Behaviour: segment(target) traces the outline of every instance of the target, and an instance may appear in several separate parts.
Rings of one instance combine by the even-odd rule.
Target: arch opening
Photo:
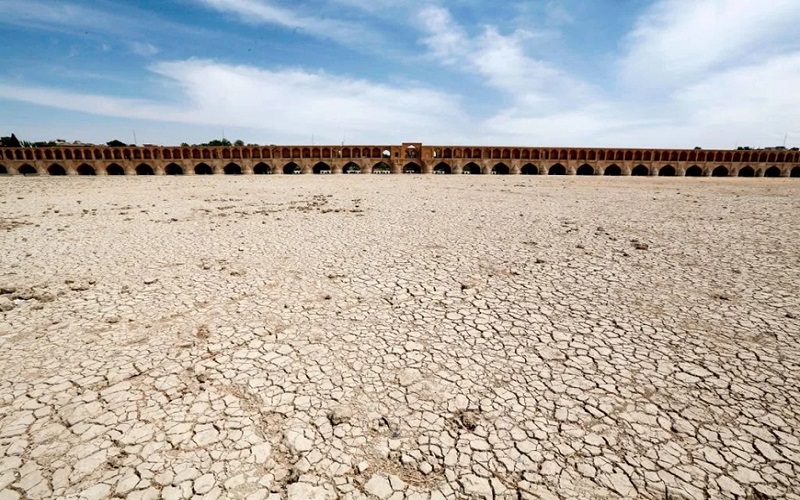
[[[136,171],[136,175],[154,175],[154,171],[152,167],[148,165],[143,163],[143,164],[138,165],[135,170]]]
[[[302,171],[299,166],[295,163],[294,162],[290,162],[283,167],[283,173],[292,175],[296,174],[300,174],[303,172]]]
[[[212,175],[213,173],[213,169],[208,165],[204,163],[200,163],[194,167],[194,171],[196,175]]]
[[[113,163],[106,168],[106,171],[107,175],[125,175],[125,171],[124,170],[120,165]]]
[[[779,168],[775,166],[772,166],[765,171],[764,176],[765,177],[780,177],[781,173]]]
[[[315,164],[312,170],[314,174],[330,174],[331,172],[331,168],[327,163],[323,162],[317,162],[319,163]]]
[[[800,166],[793,168],[790,173],[790,177],[795,178],[800,178]]]
[[[417,164],[413,162],[409,162],[411,163],[406,164],[403,169],[403,172],[409,174],[420,174],[421,172],[421,167]]]
[[[353,162],[349,162],[349,163],[345,165],[343,169],[343,173],[348,174],[357,174],[361,173],[361,167],[357,164]]]
[[[7,168],[3,165],[0,165],[0,175],[3,175],[8,174]]]
[[[234,163],[228,163],[224,168],[224,174],[227,175],[240,175],[242,174],[242,170],[240,166],[238,164]]]
[[[693,165],[686,170],[685,175],[685,176],[690,177],[698,177],[703,175],[702,170],[699,166],[695,165]]]
[[[18,173],[22,175],[38,175],[38,171],[32,166],[27,164],[24,164],[18,168]]]
[[[476,175],[481,174],[481,171],[480,167],[476,164],[472,162],[469,163],[463,167],[462,172],[464,174]]]
[[[254,166],[253,173],[257,175],[267,175],[272,173],[272,170],[270,166],[262,162],[261,162]]]
[[[183,175],[184,173],[183,168],[178,165],[174,163],[169,163],[165,168],[165,174],[168,175]]]
[[[660,168],[658,174],[660,176],[667,176],[671,177],[676,175],[676,171],[675,168],[670,165],[667,165]]]
[[[521,172],[522,175],[538,175],[538,169],[535,165],[528,163],[522,167]]]
[[[379,162],[373,166],[372,173],[375,174],[389,174],[391,173],[391,169],[389,165],[384,162]]]
[[[77,171],[78,175],[87,176],[92,176],[96,175],[96,172],[94,168],[89,165],[85,164],[81,164],[77,169]]]
[[[433,172],[435,174],[451,174],[452,170],[450,166],[446,163],[442,162],[440,163],[434,167]]]
[[[566,169],[562,164],[558,163],[551,166],[548,172],[549,175],[566,175]]]
[[[604,175],[607,176],[620,176],[622,172],[621,173],[621,168],[615,164],[613,164],[605,168]]]
[[[58,164],[52,164],[48,169],[48,174],[52,176],[67,176],[66,171],[63,166],[62,166]]]
[[[507,175],[510,173],[510,169],[506,164],[502,163],[497,163],[492,169],[492,174],[499,175]]]
[[[594,175],[594,168],[587,164],[583,164],[577,169],[576,174],[578,175],[587,176]]]
[[[712,172],[712,177],[726,177],[729,175],[729,171],[726,167],[722,166],[717,166]]]
[[[738,177],[753,177],[755,176],[755,172],[753,168],[749,166],[746,166],[738,170]]]
[[[642,165],[637,165],[631,172],[632,177],[633,176],[648,176],[650,172],[649,171],[649,170],[646,166]]]

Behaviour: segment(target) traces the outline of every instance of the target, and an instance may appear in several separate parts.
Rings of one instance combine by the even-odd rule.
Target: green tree
[[[22,145],[13,132],[10,137],[0,137],[0,146],[7,147],[21,147]]]

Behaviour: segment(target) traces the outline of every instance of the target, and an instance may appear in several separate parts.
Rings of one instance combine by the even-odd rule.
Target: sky
[[[199,143],[221,138],[259,144],[394,144],[420,142],[432,145],[471,145],[702,148],[800,146],[800,0],[69,0],[0,0],[0,135],[16,134],[20,139],[164,144]]]

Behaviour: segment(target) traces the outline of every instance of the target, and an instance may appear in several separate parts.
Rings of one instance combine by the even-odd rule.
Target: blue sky
[[[0,0],[0,133],[28,140],[62,139],[101,142],[115,139],[160,144],[203,142],[223,136],[261,144],[392,144],[408,141],[441,144],[724,148],[750,146],[800,145],[800,0],[507,0]]]

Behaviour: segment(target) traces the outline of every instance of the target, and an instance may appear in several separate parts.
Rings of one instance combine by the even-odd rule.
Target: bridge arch
[[[115,163],[111,163],[106,167],[106,171],[107,175],[125,175],[125,170],[119,165]]]
[[[414,162],[410,162],[405,165],[403,169],[403,173],[418,174],[422,172],[420,165]]]
[[[578,167],[578,168],[575,175],[588,176],[594,175],[594,169],[591,165],[587,164],[583,164]]]
[[[538,167],[530,163],[527,163],[522,167],[521,172],[522,175],[537,175],[539,174]]]
[[[712,174],[713,177],[726,177],[729,175],[729,171],[727,167],[720,165],[713,169]]]
[[[644,165],[639,165],[635,166],[631,173],[632,176],[649,176],[650,172],[648,168]]]
[[[566,169],[562,164],[558,163],[557,163],[550,167],[548,171],[548,175],[566,175]]]
[[[183,175],[184,173],[183,168],[180,166],[174,163],[169,163],[165,168],[165,175]]]
[[[800,166],[797,166],[792,169],[790,173],[790,177],[795,178],[800,178]]]
[[[255,165],[253,169],[253,173],[257,175],[264,175],[271,174],[272,172],[271,166],[263,162],[259,162],[259,163]]]
[[[462,173],[465,174],[476,175],[481,174],[481,170],[480,166],[473,162],[470,162],[462,168]]]
[[[22,164],[17,170],[19,174],[24,175],[38,175],[38,171],[33,166],[26,164]]]
[[[361,173],[361,166],[354,162],[348,162],[343,168],[342,172],[345,174],[357,174]]]
[[[765,177],[780,177],[781,175],[780,169],[776,166],[771,166],[765,171],[764,176]]]
[[[755,173],[754,169],[750,166],[745,166],[741,168],[740,168],[737,174],[738,177],[755,177]]]
[[[433,169],[433,173],[436,174],[450,174],[452,173],[452,169],[448,163],[444,162],[440,162],[440,163],[436,165]]]
[[[213,174],[213,170],[210,166],[205,163],[199,163],[194,167],[194,171],[196,175],[211,175]]]
[[[85,163],[80,165],[77,169],[77,171],[78,175],[85,176],[92,176],[96,175],[96,171],[93,167]]]
[[[508,175],[510,172],[510,168],[504,163],[500,162],[495,165],[492,169],[492,173],[498,175]]]
[[[316,174],[331,173],[331,166],[324,162],[318,162],[313,166],[312,171],[313,174]],[[350,163],[347,164],[350,165]]]
[[[142,163],[137,166],[135,170],[137,176],[138,175],[154,175],[154,171],[152,167],[148,164]]]
[[[685,175],[685,176],[690,177],[699,177],[703,175],[703,171],[700,167],[696,165],[692,165],[686,170]]]
[[[241,167],[237,164],[233,162],[231,162],[226,165],[223,170],[225,175],[241,175],[242,171]]]
[[[381,161],[373,165],[372,172],[374,174],[390,174],[391,172],[391,166],[386,163]]]
[[[618,165],[614,164],[607,166],[604,171],[604,175],[607,176],[619,176],[622,174],[621,169]]]
[[[66,171],[64,167],[58,164],[52,164],[47,170],[49,175],[54,176],[63,176],[67,175]]]
[[[7,169],[4,165],[0,165],[0,175],[3,175],[8,174],[8,170]]]
[[[294,162],[288,162],[283,168],[283,173],[286,174],[290,174],[292,175],[297,174],[301,174],[302,172],[301,168]]]
[[[658,174],[660,176],[664,176],[671,177],[676,175],[676,169],[670,165],[665,165],[659,169]]]

